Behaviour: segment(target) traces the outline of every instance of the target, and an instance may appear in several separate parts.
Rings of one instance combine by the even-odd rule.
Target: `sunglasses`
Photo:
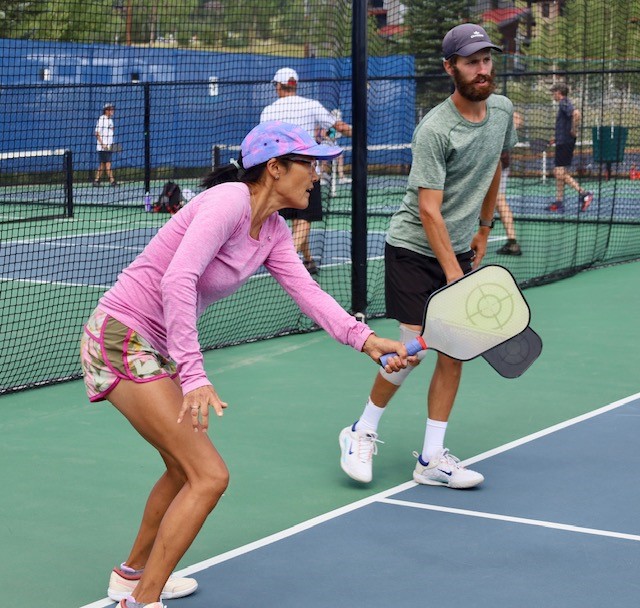
[[[305,164],[311,168],[317,168],[318,162],[315,158],[307,156],[295,155],[288,155],[283,157],[284,158],[293,162]]]

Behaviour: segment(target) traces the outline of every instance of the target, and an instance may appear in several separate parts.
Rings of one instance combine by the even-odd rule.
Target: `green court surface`
[[[214,420],[209,433],[231,469],[231,485],[179,567],[186,567],[409,480],[414,464],[411,452],[421,446],[425,417],[425,391],[434,358],[432,353],[401,389],[379,426],[382,444],[374,463],[374,481],[366,488],[346,478],[338,465],[337,433],[360,414],[377,367],[366,357],[335,343],[323,331],[212,351],[205,355],[208,374],[229,407],[223,418]],[[89,405],[80,380],[0,397],[0,459],[2,474],[0,545],[0,584],[11,591],[12,603],[23,608],[77,608],[105,597],[110,568],[126,558],[147,494],[161,470],[161,461],[108,403]],[[458,457],[467,458],[638,392],[639,324],[634,320],[640,296],[640,261],[586,272],[560,282],[524,291],[532,310],[532,325],[545,343],[541,357],[520,380],[503,380],[481,359],[466,364],[460,391],[447,436],[447,445]],[[396,336],[395,321],[379,320],[370,323],[380,335]],[[603,457],[594,445],[594,458]]]

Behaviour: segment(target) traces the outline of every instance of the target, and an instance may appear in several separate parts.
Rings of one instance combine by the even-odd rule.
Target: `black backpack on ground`
[[[155,212],[167,212],[173,215],[181,208],[183,200],[181,189],[174,181],[168,181],[164,186],[161,194],[154,205],[153,210]]]

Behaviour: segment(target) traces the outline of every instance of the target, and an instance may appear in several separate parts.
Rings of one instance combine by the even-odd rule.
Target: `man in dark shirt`
[[[551,140],[551,144],[555,143],[555,163],[554,174],[556,181],[556,202],[549,206],[548,211],[564,213],[564,188],[566,184],[575,189],[579,194],[581,206],[581,211],[586,211],[593,199],[593,193],[583,190],[579,184],[569,173],[569,168],[572,163],[576,139],[576,134],[579,128],[580,112],[574,108],[573,104],[568,98],[568,86],[563,83],[556,83],[551,88],[552,97],[558,104],[558,109],[555,126],[555,138]]]

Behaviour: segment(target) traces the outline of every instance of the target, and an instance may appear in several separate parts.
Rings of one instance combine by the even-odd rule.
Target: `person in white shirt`
[[[318,131],[332,128],[344,135],[350,137],[352,133],[351,126],[333,115],[316,100],[297,95],[298,76],[297,72],[291,68],[286,67],[278,70],[272,81],[279,99],[265,107],[261,114],[260,122],[279,120],[295,124],[303,128],[314,138]],[[292,230],[294,242],[297,251],[302,254],[304,265],[311,274],[318,274],[318,269],[311,253],[309,241],[311,222],[322,220],[322,208],[320,182],[315,182],[314,188],[311,194],[309,205],[307,209],[285,209],[280,212],[283,217],[292,221]]]
[[[95,131],[95,135],[97,142],[97,146],[99,165],[93,183],[94,188],[99,186],[102,173],[105,172],[110,182],[111,186],[118,186],[112,171],[111,163],[113,151],[114,137],[114,123],[113,118],[115,111],[115,105],[112,103],[108,103],[103,106],[103,112],[96,124]]]
[[[331,184],[332,179],[336,177],[329,174],[335,169],[337,170],[337,183],[344,185],[351,184],[353,180],[345,175],[344,162],[344,156],[341,155],[331,163],[325,162],[321,163],[321,184]],[[332,126],[330,129],[326,130],[323,129],[319,131],[319,137],[316,139],[321,143],[326,143],[330,145],[337,145],[337,141],[343,135]],[[342,113],[340,109],[334,109],[330,111],[337,121],[342,121]]]

